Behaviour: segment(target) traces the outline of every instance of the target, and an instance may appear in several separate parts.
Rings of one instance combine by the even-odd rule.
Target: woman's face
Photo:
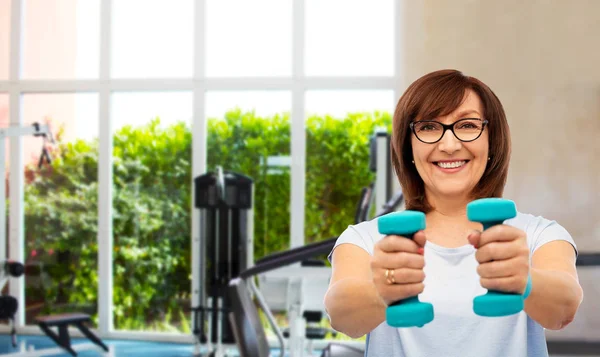
[[[442,138],[438,142],[431,144],[420,142],[413,133],[411,139],[415,166],[420,176],[424,182],[426,195],[434,199],[447,198],[464,198],[469,196],[473,188],[477,185],[485,170],[488,160],[488,131],[486,126],[484,131],[476,140],[469,142],[462,142],[449,130],[445,131]],[[483,120],[483,110],[481,100],[475,92],[468,90],[465,94],[465,100],[455,111],[446,116],[439,117],[434,120],[444,124],[452,124],[461,119],[470,118],[478,118]]]

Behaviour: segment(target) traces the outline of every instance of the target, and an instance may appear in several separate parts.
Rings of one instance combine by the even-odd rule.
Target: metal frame
[[[6,173],[6,169],[4,160],[6,155],[5,146],[5,142],[8,137],[11,141],[21,139],[21,136],[31,136],[39,134],[48,134],[48,127],[45,125],[39,125],[36,127],[32,125],[23,127],[11,126],[4,128],[0,128],[0,177],[5,177]],[[0,261],[4,261],[7,257],[6,252],[6,231],[3,229],[0,230]],[[0,227],[6,227],[6,207],[4,204],[0,204]],[[23,260],[19,258],[19,251],[14,249],[11,244],[9,258],[21,261]],[[5,202],[6,197],[4,189],[0,189],[0,202]],[[0,289],[3,289],[3,284],[0,284]]]
[[[113,273],[112,264],[113,258],[112,203],[113,199],[112,184],[113,177],[112,172],[113,163],[112,152],[113,143],[112,132],[112,124],[110,118],[110,52],[111,28],[110,24],[112,9],[112,1],[101,1],[100,22],[100,52],[99,93],[99,123],[98,192],[98,271],[98,332],[101,338],[111,333],[113,329]]]
[[[293,19],[292,24],[292,76],[280,78],[206,78],[204,71],[206,49],[204,36],[206,5],[204,0],[194,1],[194,57],[192,78],[138,79],[110,79],[112,0],[100,0],[100,70],[98,79],[74,80],[21,80],[20,76],[23,0],[11,0],[10,71],[8,80],[0,80],[0,93],[9,93],[11,125],[22,125],[21,95],[29,93],[72,93],[93,92],[99,94],[99,163],[98,174],[99,192],[98,203],[99,283],[98,290],[99,336],[103,338],[117,338],[188,342],[194,341],[190,335],[166,333],[114,331],[112,312],[113,273],[111,264],[113,243],[112,220],[112,125],[110,115],[111,93],[118,91],[193,91],[193,148],[192,177],[199,175],[206,171],[206,142],[205,93],[211,90],[287,90],[292,93],[292,145],[290,234],[292,247],[304,245],[305,167],[306,156],[305,125],[305,94],[307,90],[332,89],[381,89],[394,90],[396,99],[405,88],[403,75],[405,71],[402,48],[402,37],[405,0],[394,1],[395,11],[394,37],[395,75],[388,77],[306,77],[304,73],[305,41],[304,37],[305,15],[305,0],[292,0]],[[22,259],[24,250],[23,191],[24,185],[22,139],[11,140],[10,187],[10,223],[11,259]],[[192,222],[191,243],[192,252],[196,252],[199,239],[199,221],[192,219],[198,215],[194,208],[190,206]],[[24,306],[24,280],[12,279],[9,292]],[[16,320],[17,326],[23,326],[20,330],[35,333],[35,327],[24,326],[24,314],[21,308]],[[198,289],[197,283],[192,283],[192,300],[196,298]],[[192,257],[192,270],[198,267],[198,258],[195,253]]]
[[[389,135],[385,129],[377,129],[374,134],[375,138],[376,154],[376,167],[377,171],[375,189],[376,211],[378,211],[382,209],[391,197],[393,191],[391,181],[394,176],[391,174],[392,170],[390,166],[390,139]]]
[[[305,110],[304,109],[305,90],[304,75],[304,63],[305,41],[304,36],[305,4],[305,0],[293,0],[292,13],[292,34],[293,38],[292,49],[292,73],[293,81],[292,86],[291,137],[291,151],[292,163],[291,170],[290,217],[290,248],[298,247],[304,244],[305,195],[305,188],[306,176],[305,172],[306,164]]]

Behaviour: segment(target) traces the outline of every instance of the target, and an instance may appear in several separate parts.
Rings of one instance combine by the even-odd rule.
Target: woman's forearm
[[[534,320],[547,329],[556,330],[562,329],[572,321],[578,309],[583,297],[583,292],[577,280],[571,275],[566,272],[531,268],[530,272],[532,281],[532,288],[531,293],[525,301],[525,312]]]
[[[353,278],[346,278],[337,282],[331,286],[326,295],[324,301],[327,312],[331,320],[331,324],[334,329],[347,335],[353,338],[358,338],[366,334],[385,321],[385,311],[386,305],[377,292],[373,282],[365,279]]]

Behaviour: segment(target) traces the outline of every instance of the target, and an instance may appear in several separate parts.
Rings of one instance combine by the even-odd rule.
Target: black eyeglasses
[[[447,130],[451,131],[457,139],[463,142],[468,142],[473,141],[480,137],[488,121],[476,118],[466,118],[457,121],[452,124],[443,124],[437,121],[429,120],[424,120],[412,122],[410,124],[410,128],[419,141],[430,144],[438,142],[443,136]]]

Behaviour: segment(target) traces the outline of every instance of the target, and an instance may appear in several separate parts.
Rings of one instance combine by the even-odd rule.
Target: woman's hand
[[[374,253],[371,262],[371,268],[373,281],[379,294],[385,303],[387,305],[400,300],[420,294],[424,288],[423,281],[425,277],[423,270],[425,263],[423,255],[423,250],[426,240],[423,230],[414,234],[413,239],[394,235],[387,236],[377,242],[374,248]]]
[[[469,235],[468,240],[477,250],[475,257],[479,264],[477,271],[480,277],[481,286],[489,290],[501,291],[502,292],[523,294],[526,288],[529,275],[529,255],[530,253],[525,232],[514,227],[501,224],[503,225],[496,225],[482,232],[474,232]]]

